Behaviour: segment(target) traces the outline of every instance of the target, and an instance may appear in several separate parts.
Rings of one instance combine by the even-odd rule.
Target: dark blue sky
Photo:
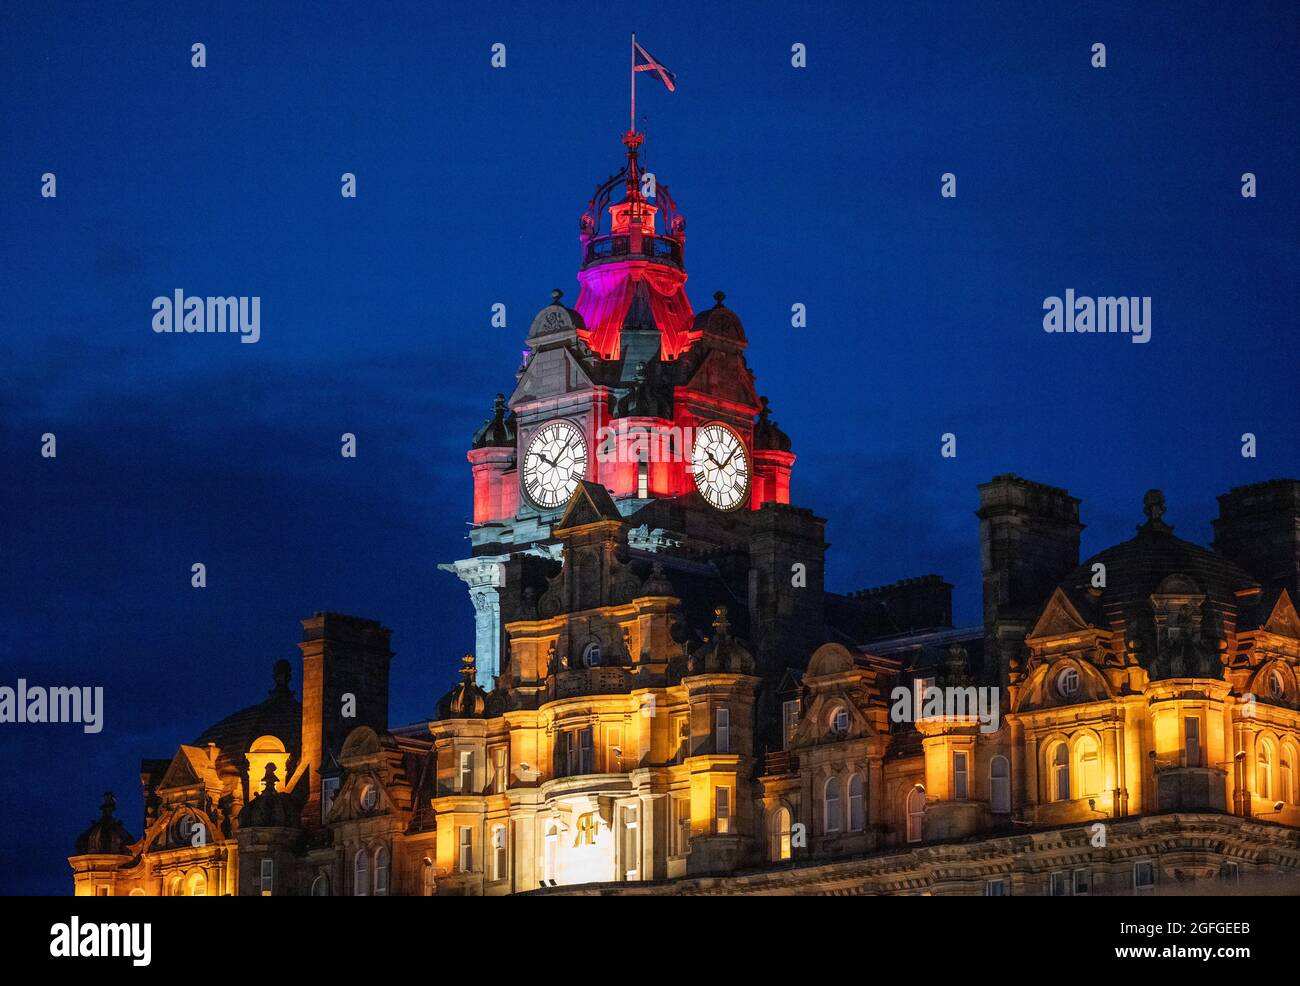
[[[465,554],[471,490],[464,448],[498,390],[509,390],[528,322],[556,285],[576,300],[577,220],[595,183],[619,168],[627,111],[629,30],[678,74],[678,92],[638,86],[647,165],[670,185],[688,221],[688,291],[698,309],[721,287],[748,329],[751,365],[798,454],[793,499],[828,518],[830,586],[844,591],[935,571],[957,584],[957,622],[980,618],[976,483],[1010,470],[1082,496],[1085,555],[1131,535],[1147,487],[1162,486],[1180,535],[1207,542],[1217,494],[1237,484],[1300,473],[1296,381],[1298,15],[1294,3],[1077,4],[881,4],[696,3],[642,5],[634,22],[608,4],[110,4],[5,4],[0,20],[0,492],[0,684],[103,685],[107,726],[95,737],[74,726],[0,726],[0,891],[69,892],[65,856],[110,787],[133,834],[140,832],[139,758],[169,756],[213,720],[264,697],[276,658],[297,658],[298,619],[324,608],[378,618],[394,629],[393,719],[407,722],[431,711],[473,635],[464,588],[435,566]],[[174,290],[262,297],[262,340],[153,334],[150,302]],[[1152,296],[1153,341],[1043,333],[1042,299],[1065,292]],[[343,431],[359,435],[357,460],[338,456]],[[58,459],[39,457],[41,433],[58,435]],[[358,175],[358,199],[339,197],[342,172]],[[941,433],[958,435],[957,459],[939,458]],[[939,198],[941,173],[957,174],[958,198]],[[189,587],[193,562],[207,563],[209,588]],[[1259,198],[1239,195],[1242,172],[1257,173]],[[507,69],[488,67],[492,43],[507,44]],[[1240,457],[1244,431],[1258,434],[1258,459]],[[1108,68],[1090,68],[1090,45],[1107,44]],[[190,67],[192,42],[208,45],[208,68]],[[808,305],[808,328],[789,327],[793,303]],[[790,67],[792,43],[807,44],[808,68]],[[45,171],[57,174],[57,199],[38,194]],[[508,328],[490,327],[493,303],[507,305]]]

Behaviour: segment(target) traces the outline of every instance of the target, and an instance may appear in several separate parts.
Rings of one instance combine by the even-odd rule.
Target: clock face
[[[555,419],[543,425],[531,438],[525,455],[522,474],[522,484],[525,495],[536,507],[550,510],[566,503],[575,491],[578,481],[585,477],[587,464],[587,447],[582,432],[574,425],[565,419]]]
[[[750,468],[744,444],[739,434],[726,425],[714,421],[697,431],[693,448],[691,470],[697,488],[708,504],[720,510],[733,510],[743,505],[747,497],[750,483]]]

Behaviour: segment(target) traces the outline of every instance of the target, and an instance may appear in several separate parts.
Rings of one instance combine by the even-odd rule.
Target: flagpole
[[[635,81],[636,77],[635,64],[635,33],[633,32],[631,36],[632,47],[631,52],[631,100],[630,123],[629,132],[635,132]]]

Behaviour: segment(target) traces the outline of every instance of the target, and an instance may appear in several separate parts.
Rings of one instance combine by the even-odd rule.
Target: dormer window
[[[584,667],[591,668],[599,666],[601,662],[601,648],[599,642],[593,641],[587,645],[582,654],[582,663]]]
[[[1073,668],[1066,668],[1057,676],[1057,689],[1062,696],[1068,698],[1077,694],[1080,688],[1080,677],[1078,671]]]

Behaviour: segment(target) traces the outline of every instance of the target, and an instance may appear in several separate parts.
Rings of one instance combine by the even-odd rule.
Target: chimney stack
[[[1215,534],[1214,549],[1239,565],[1263,584],[1270,604],[1279,590],[1285,588],[1295,604],[1300,605],[1300,480],[1279,479],[1234,488],[1219,496],[1220,516],[1213,523]]]

